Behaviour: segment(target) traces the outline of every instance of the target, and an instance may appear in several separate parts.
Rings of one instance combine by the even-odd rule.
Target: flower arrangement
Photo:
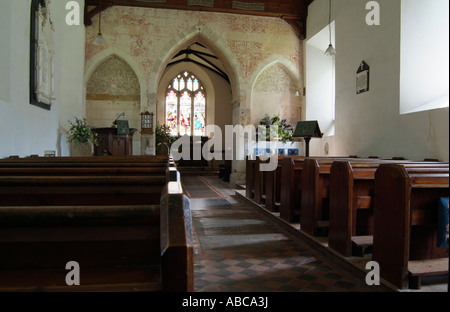
[[[86,118],[80,119],[76,117],[75,118],[75,122],[69,121],[71,127],[67,133],[70,133],[70,137],[68,138],[68,142],[71,143],[73,142],[77,144],[90,142],[91,143],[97,146],[98,144],[97,138],[95,133],[91,131],[91,127],[87,122]]]
[[[161,125],[157,124],[155,128],[156,146],[157,146],[163,143],[166,143],[170,150],[172,143],[176,141],[179,137],[170,135],[171,131],[170,128],[164,124],[165,125]]]
[[[287,119],[281,119],[280,115],[275,115],[272,117],[270,117],[266,114],[264,118],[260,121],[259,126],[265,126],[266,130],[264,138],[260,138],[257,131],[258,140],[270,140],[270,138],[278,137],[284,144],[288,141],[293,141],[293,127],[287,123]],[[272,126],[277,126],[278,132],[273,134],[272,130],[273,130]]]

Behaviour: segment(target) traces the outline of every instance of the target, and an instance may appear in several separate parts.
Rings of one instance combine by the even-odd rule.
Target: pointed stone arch
[[[173,38],[169,42],[161,51],[158,58],[155,61],[149,78],[148,87],[149,92],[155,95],[157,91],[160,80],[168,64],[174,55],[187,46],[196,42],[198,42],[206,46],[219,57],[227,70],[230,81],[233,97],[233,101],[241,101],[245,92],[243,89],[242,74],[242,70],[239,62],[238,62],[226,41],[222,39],[219,35],[213,32],[208,28],[202,25],[196,25],[182,32],[177,36]]]
[[[148,94],[146,81],[144,73],[140,64],[135,59],[125,52],[120,49],[113,47],[108,47],[96,54],[87,62],[85,67],[84,84],[84,98],[86,98],[86,86],[92,74],[96,69],[102,63],[111,56],[115,55],[121,59],[131,67],[139,81],[141,97],[141,111],[142,109],[142,104],[148,102]]]
[[[139,113],[143,111],[143,107],[148,101],[148,96],[146,80],[140,64],[132,57],[121,50],[114,47],[108,47],[93,56],[86,64],[85,69],[83,95],[83,109],[88,117],[87,92],[87,88],[91,77],[95,72],[99,66],[112,57],[117,57],[122,62],[129,67],[136,77],[139,85],[139,97],[131,99],[127,95],[126,99],[118,99],[117,97],[106,99],[102,96],[103,103],[96,107],[97,110],[105,111],[105,105],[111,105],[106,102],[111,101],[114,108],[122,111],[123,109],[127,110],[131,113],[127,118],[130,122],[130,127],[140,127],[140,117]],[[136,132],[133,138],[134,145],[133,148],[133,154],[142,154],[143,138],[138,131]],[[106,120],[104,119],[111,119],[111,123],[116,116],[110,116],[106,113],[107,117],[103,116],[96,119],[100,126],[105,126]],[[120,107],[122,101],[127,101],[127,105],[124,107]],[[94,116],[99,116],[99,114],[94,114]]]
[[[247,109],[249,112],[249,116],[253,116],[253,119],[249,120],[250,123],[255,123],[259,117],[255,117],[256,110],[255,109],[255,101],[259,102],[259,100],[255,98],[255,87],[259,79],[269,70],[275,68],[281,69],[287,76],[291,80],[292,88],[291,92],[295,94],[292,97],[296,103],[292,108],[292,110],[288,115],[295,113],[295,111],[299,109],[298,116],[295,116],[296,119],[302,119],[305,111],[303,95],[302,96],[303,84],[303,79],[301,70],[299,66],[282,57],[276,56],[272,56],[261,62],[250,78],[249,83],[250,88],[246,100],[248,104]],[[280,103],[275,103],[278,107]],[[264,116],[258,116],[262,118]]]

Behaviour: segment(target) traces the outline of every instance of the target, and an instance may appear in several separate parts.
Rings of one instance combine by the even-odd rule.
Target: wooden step
[[[364,255],[366,251],[366,249],[373,246],[373,237],[372,235],[368,235],[366,236],[353,236],[352,239],[352,244],[353,250],[352,254],[356,255],[354,256],[364,257]]]
[[[449,266],[449,258],[440,258],[438,259],[421,260],[411,261],[408,262],[409,280],[409,288],[416,289],[421,289],[421,279],[423,276],[432,275],[448,274]]]

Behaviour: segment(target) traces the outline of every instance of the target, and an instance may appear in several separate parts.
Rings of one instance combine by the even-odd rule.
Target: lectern
[[[94,156],[103,156],[108,155],[121,156],[132,155],[133,148],[132,147],[133,139],[133,135],[137,129],[129,128],[129,134],[119,134],[118,131],[119,128],[113,127],[107,128],[95,128],[91,130],[97,135],[98,146],[94,146]]]
[[[319,127],[318,121],[299,121],[296,126],[293,136],[294,137],[300,137],[304,138],[306,144],[305,145],[305,156],[309,158],[309,145],[311,138],[321,138],[324,136]]]

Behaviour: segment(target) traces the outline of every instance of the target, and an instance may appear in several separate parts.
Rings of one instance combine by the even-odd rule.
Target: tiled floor
[[[386,290],[366,285],[364,278],[340,267],[333,261],[279,225],[243,200],[230,185],[214,177],[186,177],[181,179],[191,199],[191,203],[195,243],[195,292],[368,292]]]

